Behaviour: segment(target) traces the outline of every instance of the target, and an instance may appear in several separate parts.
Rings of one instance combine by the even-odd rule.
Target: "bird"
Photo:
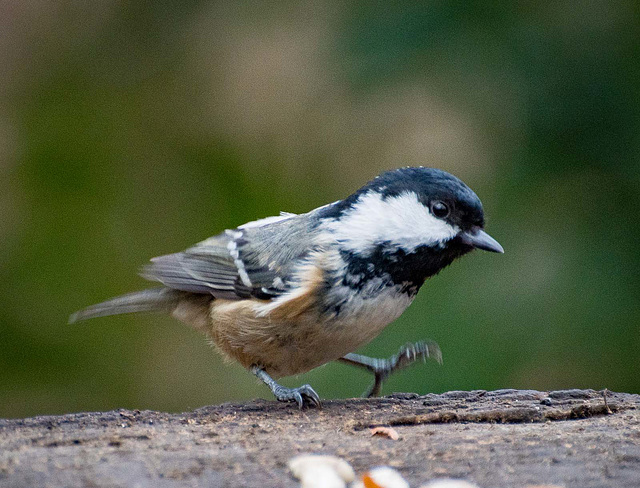
[[[320,397],[309,384],[294,388],[283,387],[276,380],[283,377],[304,373],[331,361],[337,361],[364,368],[374,374],[374,382],[365,396],[379,396],[383,381],[392,373],[420,359],[432,358],[441,361],[441,352],[437,342],[425,341],[402,346],[397,354],[386,359],[373,358],[354,353],[358,348],[374,339],[389,324],[399,317],[413,301],[424,282],[460,257],[475,249],[504,253],[502,246],[486,232],[483,206],[477,195],[458,178],[443,170],[419,166],[389,170],[379,175],[346,198],[301,214],[286,213],[249,222],[209,238],[181,252],[155,257],[140,270],[141,277],[160,285],[117,297],[71,314],[70,322],[111,315],[139,312],[164,312],[206,335],[225,358],[238,362],[262,381],[279,401],[297,403],[299,408],[321,406]]]

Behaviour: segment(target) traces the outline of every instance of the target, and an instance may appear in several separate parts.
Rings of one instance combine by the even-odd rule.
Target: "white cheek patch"
[[[408,192],[384,199],[380,193],[369,192],[360,197],[353,207],[344,213],[340,218],[329,221],[325,225],[344,248],[356,252],[366,252],[382,242],[388,242],[410,252],[423,245],[434,246],[445,242],[458,234],[459,228],[433,216],[428,209],[418,199],[416,193]]]

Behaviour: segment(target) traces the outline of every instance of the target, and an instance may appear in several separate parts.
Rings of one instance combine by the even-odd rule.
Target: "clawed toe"
[[[440,364],[442,364],[442,353],[437,343],[433,342],[419,341],[420,342],[405,344],[407,345],[401,347],[400,350],[396,356],[396,363],[392,369],[397,370],[407,366],[419,359],[422,359],[424,363],[429,358],[436,360]]]
[[[403,369],[420,359],[424,362],[428,359],[433,359],[442,365],[442,353],[437,343],[429,341],[421,341],[414,343],[409,343],[401,347],[397,354],[385,360],[381,360],[371,359],[363,364],[367,368],[374,373],[374,383],[364,395],[367,398],[378,396],[380,394],[383,381],[396,371]]]
[[[304,408],[306,404],[311,407],[320,407],[321,403],[318,395],[308,383],[297,388],[291,388],[285,387],[279,384],[269,376],[263,368],[257,365],[250,366],[250,371],[254,374],[269,387],[278,401],[289,402],[295,401],[300,409]]]
[[[306,406],[313,407],[320,407],[321,405],[319,396],[310,385],[306,384],[297,388],[290,388],[282,387],[274,391],[277,401],[290,402],[295,401],[300,409],[302,409]]]
[[[310,385],[306,384],[299,388],[301,391],[301,395],[303,399],[309,402],[309,406],[320,407],[321,405],[320,399],[318,395],[315,391]],[[300,409],[303,406],[298,402]]]
[[[374,383],[364,395],[366,397],[370,397],[379,396],[383,381],[391,374],[408,366],[421,358],[425,363],[427,359],[433,359],[442,365],[442,353],[437,343],[430,341],[422,341],[414,343],[410,343],[401,347],[397,354],[387,359],[383,359],[373,358],[353,353],[347,354],[340,359],[340,361],[357,366],[362,367],[374,374]]]

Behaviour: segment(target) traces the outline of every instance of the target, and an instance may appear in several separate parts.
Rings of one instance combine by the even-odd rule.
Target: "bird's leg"
[[[350,353],[339,359],[339,361],[365,368],[373,373],[375,377],[374,383],[364,396],[368,397],[379,396],[383,381],[394,372],[404,368],[421,358],[425,363],[428,358],[435,359],[438,363],[442,364],[442,355],[438,344],[434,342],[421,341],[413,344],[409,343],[401,347],[398,353],[386,359],[373,358],[357,354]]]
[[[264,369],[255,365],[249,369],[252,373],[268,386],[278,401],[288,402],[295,401],[301,410],[306,403],[310,406],[320,407],[320,400],[318,395],[308,383],[297,388],[288,388],[281,385],[268,375]]]

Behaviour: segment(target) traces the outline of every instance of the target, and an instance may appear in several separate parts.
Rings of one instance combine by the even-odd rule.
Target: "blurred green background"
[[[480,195],[488,217],[488,231],[505,246],[504,256],[475,252],[428,282],[410,309],[362,352],[387,357],[406,341],[436,339],[443,351],[445,365],[423,364],[392,377],[383,391],[440,392],[455,389],[531,388],[542,389],[582,387],[640,392],[640,6],[636,1],[480,2],[297,2],[113,1],[41,1],[0,3],[0,416],[24,416],[121,407],[178,411],[224,401],[272,397],[266,388],[236,365],[225,365],[201,336],[168,317],[151,315],[119,316],[67,326],[68,314],[87,305],[146,286],[135,272],[152,256],[178,251],[224,229],[281,211],[302,212],[344,197],[384,169],[408,165],[436,166],[458,175]],[[370,376],[344,365],[330,364],[303,376],[282,381],[291,387],[309,381],[323,398],[358,396],[368,387]]]

